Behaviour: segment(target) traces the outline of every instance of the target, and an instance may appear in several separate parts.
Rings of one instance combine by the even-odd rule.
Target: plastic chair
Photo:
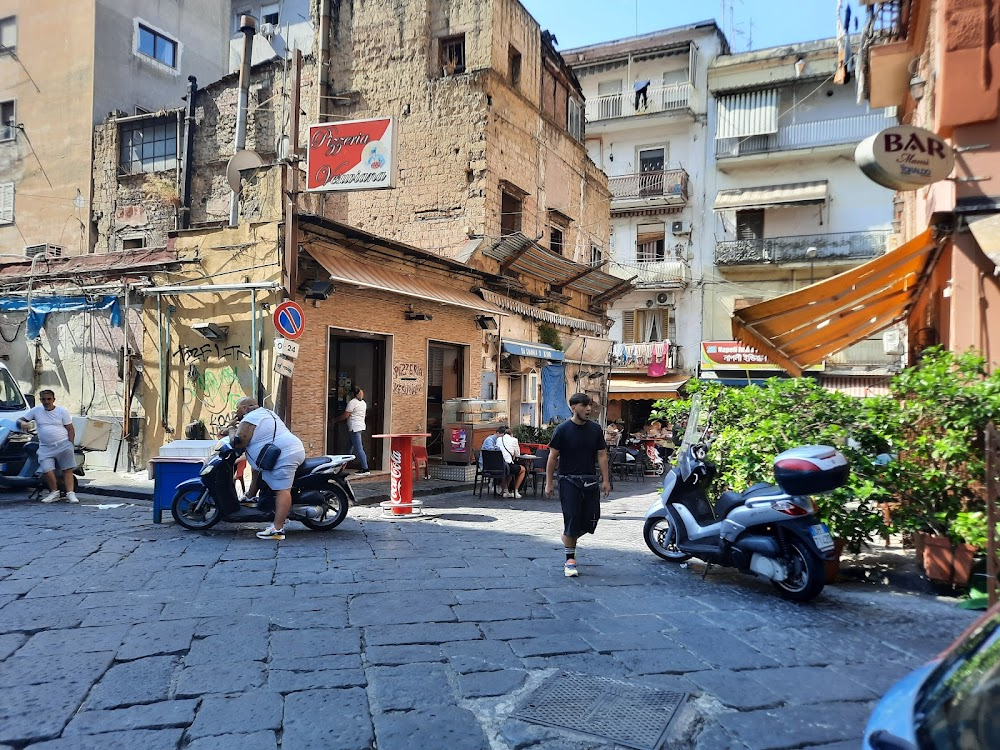
[[[428,466],[429,460],[427,448],[423,446],[412,446],[412,460],[414,477],[419,479],[421,463],[423,467],[423,479],[430,479]]]
[[[549,448],[538,448],[534,455],[534,460],[530,472],[532,484],[533,495],[537,496],[538,483],[540,478],[544,482],[549,454]]]
[[[498,450],[481,450],[482,464],[481,475],[477,471],[477,476],[480,480],[478,484],[478,496],[481,498],[483,486],[487,483],[488,480],[492,480],[494,493],[496,492],[496,487],[498,483],[502,483],[508,475],[508,471],[502,451]],[[474,482],[474,494],[476,491],[476,486]]]

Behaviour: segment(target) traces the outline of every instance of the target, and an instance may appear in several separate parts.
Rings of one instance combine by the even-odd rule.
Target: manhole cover
[[[604,678],[560,672],[544,682],[512,716],[536,724],[569,729],[640,750],[657,750],[674,715],[687,696],[685,693],[658,690]]]

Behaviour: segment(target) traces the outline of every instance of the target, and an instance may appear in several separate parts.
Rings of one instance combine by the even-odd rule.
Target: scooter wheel
[[[644,538],[647,545],[654,554],[667,561],[680,563],[690,559],[691,555],[682,552],[675,546],[675,533],[671,519],[664,517],[647,518],[644,528]]]
[[[216,502],[207,489],[187,489],[177,491],[172,500],[171,507],[171,514],[176,522],[183,527],[190,530],[206,530],[215,525],[221,518],[221,512]]]
[[[663,462],[658,462],[653,465],[653,471],[654,475],[658,476],[662,476],[665,471],[665,466]]]
[[[338,526],[347,516],[349,505],[349,501],[345,492],[337,486],[322,491],[324,498],[324,505],[326,509],[323,519],[302,519],[302,523],[312,530],[323,531],[331,530]]]
[[[822,562],[801,541],[793,540],[790,544],[789,556],[784,560],[789,569],[789,577],[784,581],[772,581],[773,585],[778,589],[782,597],[790,600],[803,602],[811,600],[820,594],[825,584],[825,571]]]

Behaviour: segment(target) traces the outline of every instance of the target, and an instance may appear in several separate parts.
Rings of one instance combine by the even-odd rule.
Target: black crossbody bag
[[[272,437],[272,441],[264,445],[259,452],[255,462],[261,471],[266,471],[274,469],[280,459],[281,453],[281,448],[275,444],[277,419],[273,415],[274,429]]]

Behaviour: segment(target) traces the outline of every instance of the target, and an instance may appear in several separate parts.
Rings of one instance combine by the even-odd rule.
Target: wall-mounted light
[[[407,305],[404,315],[405,320],[410,321],[428,321],[432,320],[432,315],[420,312],[416,312],[413,310],[411,305]]]
[[[908,85],[911,96],[915,102],[920,102],[924,96],[926,87],[926,80],[921,77],[918,70],[919,62],[919,58],[915,58],[909,65],[909,71],[912,75]]]
[[[329,281],[321,280],[311,280],[305,282],[299,286],[298,291],[303,292],[305,300],[326,300],[335,290],[334,284]]]
[[[476,322],[479,328],[483,330],[495,331],[498,330],[498,325],[496,319],[491,316],[483,315],[476,318]]]
[[[226,341],[228,334],[228,326],[220,326],[214,323],[198,323],[192,325],[191,329],[207,339],[211,341]]]

